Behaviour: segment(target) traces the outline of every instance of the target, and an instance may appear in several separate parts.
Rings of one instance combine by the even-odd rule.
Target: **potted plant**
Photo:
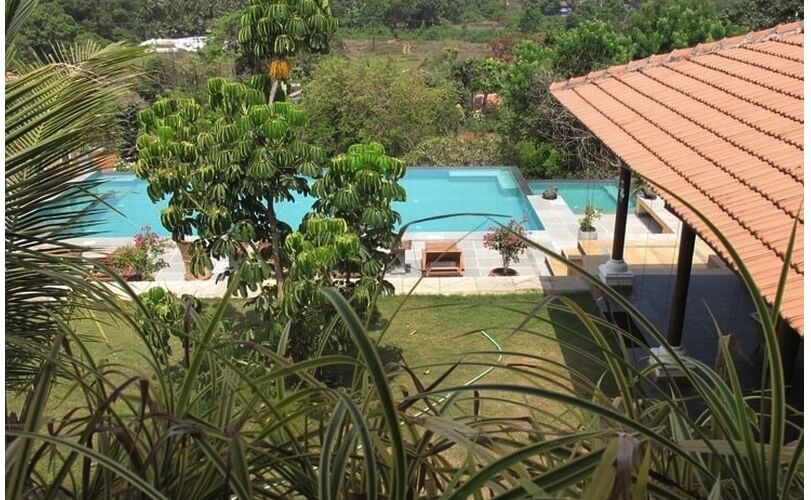
[[[133,237],[133,243],[116,248],[107,256],[107,264],[119,273],[121,277],[128,281],[152,280],[158,271],[169,266],[162,258],[165,244],[158,235],[152,231],[149,226],[144,226],[142,230]]]
[[[525,221],[520,221],[510,220],[507,225],[493,228],[484,235],[483,243],[486,248],[498,251],[502,259],[502,267],[494,269],[490,271],[490,276],[514,276],[518,274],[516,270],[509,268],[511,262],[518,262],[519,258],[527,249],[527,245],[524,240],[518,236],[526,236]]]
[[[595,221],[600,218],[601,215],[590,201],[585,208],[583,216],[579,221],[578,240],[592,240],[597,239],[597,233],[596,228],[594,225]]]
[[[632,186],[631,190],[631,194],[635,196],[641,196],[646,199],[650,199],[651,200],[656,199],[657,195],[653,192],[648,184],[638,175],[634,174]]]

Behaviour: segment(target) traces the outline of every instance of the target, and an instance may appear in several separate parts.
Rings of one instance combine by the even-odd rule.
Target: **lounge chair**
[[[422,265],[424,275],[429,277],[434,276],[464,276],[464,260],[462,251],[457,247],[455,242],[442,240],[440,241],[427,241],[423,250]]]

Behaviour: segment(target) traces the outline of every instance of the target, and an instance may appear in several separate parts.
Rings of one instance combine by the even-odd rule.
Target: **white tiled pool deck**
[[[482,241],[483,232],[465,233],[447,233],[435,232],[407,235],[412,244],[412,249],[406,252],[407,271],[394,271],[387,275],[387,280],[394,285],[397,294],[436,294],[440,295],[497,294],[525,292],[570,292],[587,290],[585,280],[573,277],[552,277],[544,262],[543,251],[529,248],[518,262],[511,265],[519,274],[513,277],[488,277],[491,270],[501,266],[501,259],[498,252],[484,248]],[[165,288],[177,294],[192,294],[200,298],[223,296],[226,291],[226,284],[223,279],[218,283],[215,276],[226,269],[226,261],[218,261],[215,265],[214,276],[207,280],[185,281],[182,257],[174,244],[169,243],[163,258],[170,266],[158,272],[155,281],[129,282],[131,288],[138,293],[157,286]],[[465,272],[463,277],[423,277],[421,270],[422,250],[426,241],[432,240],[454,240],[465,256]],[[126,238],[99,238],[83,243],[103,251],[130,242]],[[534,241],[547,247],[553,247],[543,231],[532,231],[529,236]]]
[[[397,293],[454,295],[529,292],[563,293],[586,290],[589,286],[579,277],[551,276],[542,251],[535,249],[528,249],[511,268],[519,273],[514,277],[490,277],[490,271],[501,266],[501,258],[496,251],[485,248],[482,241],[483,231],[467,233],[410,233],[406,235],[413,245],[406,253],[407,271],[389,274],[387,278],[394,286]],[[528,195],[528,201],[544,225],[544,230],[528,232],[530,240],[554,252],[577,246],[577,231],[580,216],[572,212],[564,199],[544,200],[540,195]],[[225,281],[217,282],[216,276],[227,268],[227,263],[223,261],[216,262],[213,278],[203,281],[185,281],[182,258],[175,245],[169,242],[163,259],[170,265],[158,273],[154,281],[129,283],[137,293],[159,285],[177,294],[193,294],[199,297],[220,297],[227,291]],[[422,251],[426,241],[447,240],[455,241],[463,253],[465,264],[464,277],[422,277],[421,267]],[[651,227],[650,223],[634,214],[628,216],[626,240],[649,241],[661,240],[674,241],[678,238],[681,223],[675,216],[666,211],[660,199],[649,203],[659,217],[666,221],[672,232],[660,233]],[[130,242],[129,238],[98,238],[81,241],[83,245],[105,251]],[[595,223],[598,239],[609,240],[613,238],[614,214],[603,214]]]

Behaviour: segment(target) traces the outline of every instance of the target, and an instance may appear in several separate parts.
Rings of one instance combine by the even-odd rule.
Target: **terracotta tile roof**
[[[551,85],[552,94],[632,169],[675,192],[712,221],[734,246],[767,300],[774,301],[793,222],[798,219],[798,233],[790,263],[789,282],[780,312],[790,325],[803,335],[803,101],[803,24],[798,22],[652,57]],[[693,212],[667,194],[660,193],[678,216],[693,226],[702,237],[731,264],[728,252]]]

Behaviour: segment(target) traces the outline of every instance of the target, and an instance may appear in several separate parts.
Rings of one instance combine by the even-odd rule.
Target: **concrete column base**
[[[602,281],[608,285],[614,287],[631,287],[633,284],[633,274],[629,269],[624,260],[618,260],[610,259],[599,266],[599,276]]]
[[[656,380],[669,379],[681,379],[686,378],[686,375],[680,366],[675,361],[673,355],[662,347],[656,347],[651,349],[653,354],[648,360],[649,365],[656,365],[654,372],[654,377]],[[682,345],[670,347],[678,355],[682,357],[686,355],[686,349]],[[689,361],[684,361],[689,367]]]

